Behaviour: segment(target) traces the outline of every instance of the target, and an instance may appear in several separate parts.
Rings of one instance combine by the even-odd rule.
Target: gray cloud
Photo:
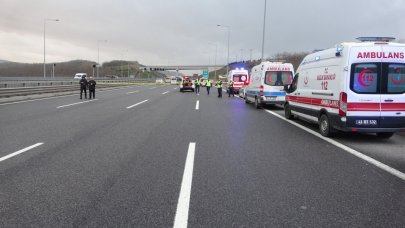
[[[241,58],[242,52],[245,60],[250,58],[250,48],[254,59],[260,58],[264,0],[245,1],[241,0],[174,0],[170,1],[158,0],[107,0],[101,1],[57,0],[2,0],[0,11],[0,59],[24,62],[43,62],[43,18],[60,18],[61,22],[47,22],[47,61],[63,61],[75,59],[97,60],[97,40],[108,40],[108,43],[100,43],[100,57],[102,61],[121,59],[137,60],[146,64],[196,64],[213,62],[215,47],[207,43],[216,43],[218,47],[217,63],[226,63],[227,41],[227,32],[225,28],[216,27],[217,24],[231,25],[231,42],[230,61]],[[358,36],[377,35],[392,36],[405,39],[405,32],[402,28],[402,16],[405,9],[405,2],[401,0],[392,0],[388,3],[380,0],[310,0],[302,1],[268,0],[266,27],[265,56],[270,57],[277,53],[286,51],[290,52],[311,51],[315,49],[326,48],[343,41],[352,41]]]

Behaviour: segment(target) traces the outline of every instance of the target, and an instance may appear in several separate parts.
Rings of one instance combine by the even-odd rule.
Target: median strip
[[[145,100],[143,101],[142,101],[133,105],[127,107],[127,109],[129,109],[139,105],[148,101],[149,100]]]

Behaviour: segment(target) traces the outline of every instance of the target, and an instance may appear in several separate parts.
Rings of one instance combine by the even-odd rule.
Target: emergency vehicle
[[[318,123],[320,132],[324,136],[329,136],[336,130],[358,132],[371,132],[382,138],[390,138],[395,131],[405,131],[405,44],[393,43],[394,38],[388,37],[359,37],[360,42],[342,43],[337,45],[333,48],[310,54],[304,58],[298,69],[291,85],[286,89],[287,97],[284,109],[286,118],[290,119],[294,116]]]
[[[229,82],[232,80],[234,83],[233,87],[233,91],[235,94],[239,93],[239,89],[249,83],[249,72],[243,68],[239,69],[240,68],[237,68],[233,70],[229,70],[227,78],[226,91],[229,92]]]
[[[193,83],[191,78],[187,76],[183,76],[180,85],[180,92],[183,92],[187,90],[192,90],[190,91],[194,92],[194,87],[195,89],[194,83]]]
[[[272,62],[267,61],[260,63],[262,64],[253,67],[251,71],[250,82],[245,89],[245,102],[247,103],[254,102],[256,108],[260,108],[264,105],[272,105],[279,104],[281,105],[285,103],[285,97],[286,93],[284,90],[284,85],[289,85],[292,81],[294,73],[294,69],[292,63]]]

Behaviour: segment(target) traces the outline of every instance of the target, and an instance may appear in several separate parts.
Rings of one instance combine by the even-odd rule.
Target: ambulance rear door
[[[405,47],[401,46],[387,46],[382,46],[385,58],[383,58],[382,69],[383,75],[381,83],[382,92],[381,95],[381,118],[380,127],[385,128],[405,128],[405,58],[404,54],[405,52]]]
[[[346,114],[347,118],[347,126],[355,128],[379,128],[381,119],[381,95],[382,73],[382,58],[377,58],[376,53],[381,53],[382,51],[381,46],[374,45],[372,46],[352,47],[350,57],[350,67],[349,85],[350,89],[347,90],[347,110]]]

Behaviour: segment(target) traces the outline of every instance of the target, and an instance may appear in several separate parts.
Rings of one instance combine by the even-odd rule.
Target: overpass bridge
[[[174,70],[178,71],[183,70],[201,70],[211,68],[217,68],[219,69],[226,66],[227,65],[147,65],[145,66],[140,66],[139,68],[140,70],[149,71],[163,71]]]

